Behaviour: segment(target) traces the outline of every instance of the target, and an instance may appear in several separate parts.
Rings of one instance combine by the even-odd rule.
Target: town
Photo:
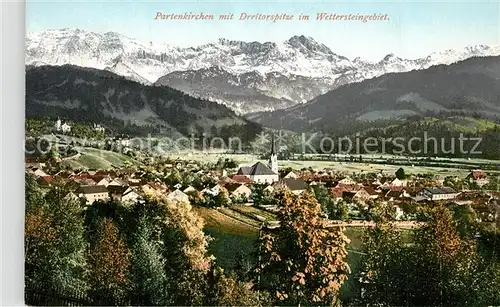
[[[145,3],[29,3],[18,10],[28,15],[21,29],[26,35],[12,35],[24,42],[12,55],[24,62],[23,73],[9,74],[7,92],[19,81],[24,129],[22,139],[3,146],[21,151],[6,158],[4,237],[19,246],[5,245],[5,296],[21,289],[27,306],[321,306],[344,307],[373,306],[500,306],[500,50],[497,19],[495,3],[462,3],[458,5],[419,5],[402,2],[385,4],[317,3],[176,3],[155,7]],[[20,206],[13,201],[19,181],[13,165],[20,155],[24,162],[24,203]],[[8,105],[21,106],[7,94]],[[22,279],[10,272],[20,268]],[[10,120],[7,134],[15,134]]]
[[[166,157],[145,158],[134,167],[114,167],[110,169],[76,169],[57,165],[64,159],[60,158],[53,163],[47,160],[49,156],[26,159],[26,173],[33,175],[42,187],[49,187],[55,183],[69,187],[68,197],[83,198],[90,206],[94,201],[114,199],[127,203],[140,201],[147,195],[163,195],[172,200],[189,202],[194,205],[213,207],[223,207],[229,205],[262,206],[255,202],[255,193],[263,194],[270,198],[278,191],[287,190],[296,195],[307,192],[326,191],[332,208],[323,207],[325,216],[332,220],[350,221],[371,220],[371,211],[375,205],[389,206],[393,212],[394,221],[417,221],[416,208],[437,201],[450,205],[470,206],[476,213],[478,219],[490,221],[494,218],[494,204],[498,204],[499,196],[499,173],[495,171],[486,172],[480,169],[472,169],[463,176],[441,176],[429,174],[407,174],[402,166],[393,173],[364,171],[350,174],[327,166],[321,169],[306,168],[296,169],[279,167],[278,154],[273,136],[268,153],[268,161],[240,165],[223,155],[214,163],[204,163],[198,160],[194,160]],[[130,137],[121,134],[113,138],[121,153],[131,151]],[[67,133],[71,131],[71,126],[58,118],[54,125],[55,133]],[[92,130],[102,134],[105,128],[100,124],[92,124]],[[54,146],[62,143],[64,135],[60,134]],[[273,210],[273,206],[264,206],[265,210]]]
[[[485,257],[494,259],[496,245],[492,244],[500,222],[500,177],[497,161],[408,157],[307,155],[284,153],[273,132],[262,153],[246,154],[188,149],[181,152],[155,152],[148,146],[139,146],[129,134],[113,132],[102,123],[84,123],[57,119],[28,120],[26,132],[26,239],[29,245],[28,275],[27,300],[34,303],[60,301],[62,297],[83,297],[82,305],[168,304],[209,305],[215,303],[206,292],[199,294],[202,302],[186,301],[185,294],[175,282],[168,285],[178,295],[159,298],[157,303],[149,303],[151,298],[135,298],[137,291],[145,291],[149,297],[163,296],[162,290],[127,290],[121,274],[101,272],[97,281],[88,280],[97,294],[53,287],[54,294],[42,294],[47,279],[36,267],[37,261],[50,261],[39,254],[49,241],[40,241],[40,227],[50,229],[69,218],[86,230],[75,237],[96,249],[83,251],[92,270],[100,270],[100,264],[116,266],[110,257],[121,250],[124,264],[113,269],[134,274],[148,274],[137,259],[128,264],[127,250],[137,257],[146,251],[136,242],[157,242],[161,244],[186,244],[174,258],[161,247],[148,256],[164,258],[173,269],[189,274],[197,271],[192,265],[178,267],[177,261],[206,261],[200,281],[204,286],[212,271],[223,270],[222,277],[233,279],[236,293],[216,300],[231,299],[226,305],[269,305],[283,300],[278,294],[267,297],[270,285],[261,284],[260,279],[282,273],[282,269],[260,270],[262,260],[271,265],[274,256],[260,250],[269,247],[268,238],[302,232],[302,226],[311,231],[308,236],[325,236],[319,241],[329,244],[335,242],[345,253],[331,281],[338,282],[335,299],[354,306],[367,301],[372,302],[387,291],[376,288],[392,286],[384,279],[397,277],[375,277],[374,272],[393,274],[376,259],[387,258],[397,270],[427,281],[421,271],[403,266],[428,260],[430,246],[451,240],[445,253],[454,253],[456,241],[464,253],[476,243],[487,251]],[[481,262],[464,263],[457,253],[450,267],[470,265],[470,274],[490,274],[483,287],[495,287],[497,275],[483,270],[496,270],[496,266],[474,267]],[[294,239],[278,251],[285,254],[300,248],[300,239]],[[417,296],[416,301],[434,304],[443,298],[438,296]],[[403,292],[418,291],[414,281],[408,281],[399,285]],[[118,245],[102,247],[107,237],[114,238]],[[195,254],[186,253],[192,244],[199,244]],[[58,225],[61,237],[70,230]],[[169,236],[170,231],[184,233],[178,238]],[[162,237],[156,240],[152,234],[159,229]],[[116,293],[106,290],[110,282],[114,285]],[[307,248],[296,257],[307,257]],[[172,220],[166,224],[158,222],[167,217]],[[484,301],[496,300],[496,296],[485,297]],[[390,242],[391,251],[383,247]],[[100,255],[95,259],[89,252]],[[402,299],[394,296],[394,303]],[[58,245],[55,250],[66,248]],[[56,212],[47,215],[46,210]]]
[[[215,154],[201,153],[202,160],[190,153],[179,156],[153,156],[135,151],[128,136],[121,134],[112,137],[114,144],[107,149],[86,148],[82,146],[67,148],[76,139],[67,139],[70,125],[57,119],[45,155],[26,157],[26,194],[38,193],[54,204],[73,203],[84,209],[85,216],[93,216],[93,211],[103,214],[121,215],[120,210],[146,210],[146,216],[154,213],[157,200],[188,210],[203,220],[203,232],[211,238],[207,246],[216,264],[231,274],[251,277],[251,267],[257,265],[255,240],[260,240],[262,232],[272,232],[282,228],[284,209],[282,202],[283,193],[294,200],[297,205],[312,197],[312,202],[318,206],[318,213],[325,222],[318,226],[340,231],[350,237],[348,262],[351,270],[345,286],[340,289],[342,302],[357,304],[364,299],[371,299],[370,287],[375,281],[368,278],[371,271],[359,263],[368,263],[366,241],[369,230],[378,231],[388,223],[397,230],[398,242],[404,246],[412,236],[417,235],[429,221],[429,213],[441,207],[457,215],[457,221],[465,220],[475,236],[485,236],[491,228],[496,229],[500,224],[500,177],[498,171],[475,169],[444,177],[434,173],[412,173],[413,167],[398,166],[394,172],[385,171],[371,172],[364,170],[349,173],[335,169],[334,165],[354,163],[349,160],[324,162],[322,168],[304,167],[298,169],[280,165],[287,163],[278,159],[279,149],[273,136],[266,153],[242,164],[230,159],[230,155],[216,154],[217,159],[212,161],[207,157]],[[86,163],[85,157],[94,159],[106,157],[116,163],[102,168],[77,167]],[[120,304],[124,296],[110,300],[92,300],[91,304]],[[95,133],[104,133],[102,125],[92,124],[88,126]],[[29,292],[33,301],[40,301],[39,292]],[[302,210],[311,205],[306,203],[296,210]],[[131,219],[141,219],[135,212]],[[263,304],[262,297],[253,303]],[[388,253],[377,249],[373,257],[379,252]]]

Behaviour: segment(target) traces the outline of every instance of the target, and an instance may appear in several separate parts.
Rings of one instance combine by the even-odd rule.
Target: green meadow
[[[235,218],[239,215],[225,214],[230,211],[242,213],[247,218],[253,214],[272,220],[276,218],[275,214],[254,207],[238,205],[226,208],[222,211],[203,207],[193,206],[193,210],[199,214],[205,222],[205,233],[211,237],[211,241],[209,245],[209,252],[215,256],[217,264],[226,270],[231,271],[238,267],[240,259],[245,259],[249,264],[255,265],[257,260],[257,242],[259,231],[257,227],[252,227],[249,223]],[[359,291],[359,282],[357,277],[361,269],[362,263],[362,240],[364,228],[349,227],[345,229],[345,233],[350,240],[348,247],[348,261],[352,272],[342,287],[341,295],[343,302],[355,298]],[[407,237],[409,240],[411,230],[400,230],[407,233]]]

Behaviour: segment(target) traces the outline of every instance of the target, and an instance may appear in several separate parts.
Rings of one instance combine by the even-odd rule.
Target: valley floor
[[[432,174],[442,176],[465,176],[469,173],[471,168],[484,168],[485,165],[490,165],[497,170],[489,170],[500,173],[500,160],[496,160],[474,159],[470,160],[464,159],[453,159],[439,158],[440,164],[446,164],[446,167],[411,165],[405,166],[400,164],[380,163],[344,162],[337,161],[303,160],[278,160],[280,168],[285,168],[300,169],[304,168],[323,169],[328,168],[334,171],[338,171],[350,173],[372,173],[379,172],[387,174],[393,174],[402,166],[408,174]],[[226,158],[234,160],[239,164],[252,164],[258,161],[268,163],[265,160],[259,159],[254,155],[248,154],[231,154],[219,152],[208,153],[206,152],[184,152],[170,155],[172,158],[184,160],[191,160],[216,163],[219,158]],[[388,159],[395,158],[392,156],[384,156],[381,158]],[[371,156],[364,156],[367,158],[374,158]]]
[[[258,217],[265,217],[268,221],[276,218],[273,214],[265,210],[249,206],[241,205],[226,207],[224,211],[198,206],[193,206],[193,210],[199,214],[203,219],[205,223],[205,232],[212,238],[209,247],[209,252],[214,255],[218,264],[226,270],[231,271],[245,263],[249,267],[256,265],[257,243],[259,232],[258,227],[249,225],[252,222],[260,222]],[[354,222],[350,227],[346,227],[344,231],[350,240],[348,248],[349,255],[348,257],[351,270],[351,274],[349,278],[342,288],[342,294],[343,300],[348,300],[355,297],[360,290],[357,275],[359,275],[362,258],[362,239],[365,228],[371,226]],[[412,227],[401,227],[401,231],[410,234]],[[248,213],[244,216],[249,220],[240,220],[242,216],[236,217],[238,213]]]

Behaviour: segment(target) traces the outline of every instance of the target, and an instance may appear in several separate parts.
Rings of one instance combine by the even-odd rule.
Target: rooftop
[[[261,175],[276,175],[276,173],[272,171],[269,167],[260,162],[256,162],[251,168],[249,175],[254,175],[252,176]]]
[[[457,193],[455,190],[449,187],[425,187],[427,188],[423,188],[428,191],[432,194],[452,194]]]
[[[89,194],[104,193],[108,193],[108,188],[107,190],[106,186],[98,185],[88,185],[86,186],[80,186],[80,188],[78,188],[76,192],[78,193]]]
[[[293,191],[306,190],[308,187],[307,183],[302,179],[300,178],[285,178],[280,182],[283,184],[288,188]]]

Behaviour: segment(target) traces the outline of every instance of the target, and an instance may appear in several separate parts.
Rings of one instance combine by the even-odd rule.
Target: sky
[[[481,2],[477,1],[458,2],[454,1],[439,2],[421,1],[297,1],[208,1],[167,1],[62,1],[54,2],[28,1],[26,5],[26,28],[30,33],[47,29],[76,28],[102,33],[113,31],[146,43],[159,42],[185,47],[196,46],[222,38],[233,40],[268,42],[282,42],[295,35],[309,36],[326,45],[334,52],[352,59],[358,57],[377,62],[390,52],[401,57],[412,59],[426,56],[433,52],[479,44],[492,45],[500,45],[500,1]],[[389,21],[316,21],[316,13],[359,14],[388,14]],[[215,15],[215,20],[154,20],[158,12],[165,14],[203,13]],[[242,13],[249,14],[277,14],[284,13],[294,15],[294,20],[264,21],[238,20]],[[218,20],[218,15],[234,13],[234,20]],[[299,20],[299,14],[310,15],[310,20]]]

